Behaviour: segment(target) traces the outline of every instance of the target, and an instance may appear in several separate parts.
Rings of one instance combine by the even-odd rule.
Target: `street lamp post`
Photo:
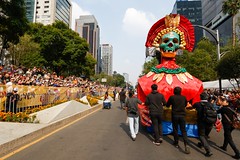
[[[212,36],[216,42],[217,44],[217,51],[218,61],[220,61],[221,57],[220,48],[219,33],[218,29],[215,31],[204,26],[198,25],[193,25],[194,27],[198,27],[203,29],[205,30],[212,35]],[[221,79],[219,76],[219,91],[221,94],[222,90],[222,86]]]

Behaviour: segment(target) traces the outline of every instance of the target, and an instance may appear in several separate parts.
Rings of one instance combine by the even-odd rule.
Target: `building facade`
[[[213,30],[218,30],[219,34],[220,41],[220,45],[222,46],[227,44],[229,40],[231,40],[233,36],[232,34],[233,26],[233,17],[227,14],[224,14],[222,10],[222,6],[224,1],[227,1],[225,0],[202,0],[202,4],[203,10],[202,8],[203,20],[203,25]],[[236,23],[234,24],[236,27],[236,31],[237,40],[240,40],[240,30],[239,25],[240,21],[239,20],[240,14],[238,14],[234,17],[236,17]],[[206,32],[205,35],[211,39],[213,37]]]
[[[82,15],[84,16],[80,16],[79,19],[76,19],[75,24],[75,32],[79,33],[80,37],[85,38],[89,45],[89,51],[95,59],[96,59],[97,63],[95,70],[96,73],[100,73],[101,71],[101,54],[102,52],[100,50],[100,28],[97,21],[93,15]]]
[[[101,45],[100,49],[101,47],[102,61],[102,72],[108,75],[112,75],[113,73],[113,49],[112,45],[108,44],[101,44]]]
[[[178,14],[182,15],[190,20],[190,22],[194,25],[202,25],[202,11],[201,0],[177,0],[174,5],[174,7],[172,13],[174,14]],[[195,27],[195,46],[200,41],[203,36],[203,32],[202,29]]]
[[[123,73],[123,77],[124,77],[126,83],[129,83],[129,74],[127,73]]]
[[[48,25],[53,23],[57,20],[61,21],[68,25],[69,27],[71,26],[72,6],[71,1],[69,0],[25,0],[26,7],[26,11],[27,17],[29,21],[35,23],[35,22],[45,24],[43,25]]]
[[[36,6],[37,0],[25,0],[26,10],[26,16],[29,22],[35,22],[36,12]]]

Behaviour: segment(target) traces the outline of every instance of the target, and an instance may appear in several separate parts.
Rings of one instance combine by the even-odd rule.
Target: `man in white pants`
[[[129,97],[126,102],[126,110],[129,121],[129,128],[131,133],[131,137],[134,142],[136,139],[136,135],[138,134],[139,128],[139,117],[138,104],[144,105],[145,104],[138,99],[138,98],[133,96],[134,94],[134,92],[133,91],[129,91]]]

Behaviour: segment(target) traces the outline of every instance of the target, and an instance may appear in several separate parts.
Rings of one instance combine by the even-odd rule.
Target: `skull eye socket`
[[[165,43],[166,43],[170,40],[167,38],[166,38],[162,41]]]
[[[173,43],[179,43],[178,39],[176,38],[174,38],[173,41]]]

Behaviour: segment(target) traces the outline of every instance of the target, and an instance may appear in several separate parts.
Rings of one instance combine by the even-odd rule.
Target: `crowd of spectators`
[[[222,95],[220,96],[225,96],[231,108],[238,111],[239,113],[240,111],[240,90],[230,89],[223,90],[221,94],[218,90],[208,89],[205,91],[208,93],[209,97],[209,101],[213,103],[216,100],[217,96]]]
[[[10,82],[15,85],[27,85],[38,86],[42,86],[51,87],[49,86],[58,87],[80,87],[80,88],[88,90],[88,92],[94,93],[99,91],[100,90],[105,90],[106,86],[100,84],[94,81],[90,81],[89,79],[81,78],[83,77],[71,76],[65,77],[57,75],[55,72],[50,72],[43,68],[39,68],[35,67],[31,68],[26,68],[21,66],[7,65],[6,66],[2,65],[1,67],[0,65],[0,85],[4,85]]]

